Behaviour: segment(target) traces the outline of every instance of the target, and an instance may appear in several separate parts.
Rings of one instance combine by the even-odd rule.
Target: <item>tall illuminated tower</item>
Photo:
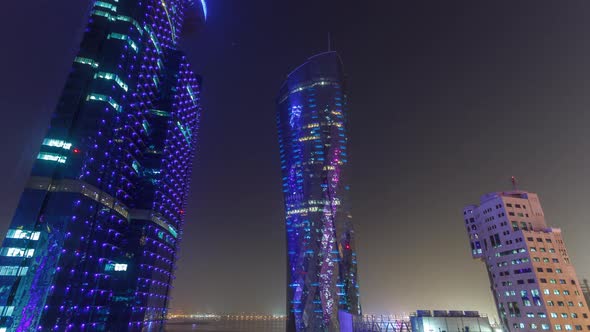
[[[492,292],[505,332],[544,330],[554,331],[565,330],[586,331],[590,330],[590,312],[585,301],[580,282],[571,261],[562,236],[561,230],[547,226],[544,213],[537,194],[518,190],[506,192],[495,192],[481,196],[480,205],[468,205],[463,210],[465,226],[470,240],[472,257],[481,260],[486,264]]]
[[[348,177],[349,167],[347,128],[347,97],[341,59],[336,52],[327,52],[312,57],[289,75],[279,94],[277,117],[286,218],[288,265],[287,306],[289,331],[347,331],[351,329],[353,317],[361,314],[358,284],[356,251],[350,210]]]
[[[194,74],[182,52],[177,49],[181,31],[196,28],[204,22],[206,15],[205,2],[192,0],[102,0],[93,2],[88,25],[76,58],[23,194],[0,251],[0,331],[161,331],[165,320],[179,241],[181,237],[200,112],[200,79]]]

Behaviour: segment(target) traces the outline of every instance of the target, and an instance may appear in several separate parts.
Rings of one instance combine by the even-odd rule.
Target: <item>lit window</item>
[[[116,74],[104,72],[97,72],[94,77],[96,79],[98,78],[108,80],[114,80],[126,93],[128,90],[128,85],[119,78]]]
[[[42,144],[42,145],[46,146],[62,148],[69,151],[72,145],[71,143],[61,140],[48,138],[45,138]]]
[[[76,57],[74,60],[74,62],[78,63],[92,66],[94,68],[98,68],[99,64],[95,61],[91,59],[82,57]]]
[[[92,100],[104,101],[106,102],[113,107],[116,111],[121,112],[123,111],[123,107],[116,102],[112,97],[100,94],[90,93],[86,99],[87,101]]]
[[[139,49],[138,50],[138,46],[135,43],[129,36],[117,33],[110,33],[107,37],[107,39],[116,39],[126,41],[131,48],[137,53]]]
[[[0,266],[0,276],[25,276],[28,270],[28,267],[12,266]]]
[[[125,264],[110,263],[105,265],[105,271],[113,271],[118,272],[123,271],[127,271],[127,266],[129,265]]]
[[[138,22],[134,19],[130,17],[122,15],[118,15],[116,18],[117,20],[122,21],[128,22],[132,24],[137,30],[140,34],[143,34],[143,29],[142,31],[141,27]]]
[[[36,241],[38,240],[40,236],[40,232],[26,231],[25,231],[18,229],[9,229],[6,238],[17,239],[22,239]]]
[[[0,317],[5,317],[12,316],[14,310],[14,306],[0,306]],[[0,328],[0,332],[2,331]]]
[[[43,160],[56,162],[64,164],[67,161],[67,157],[58,154],[52,153],[40,152],[37,157],[38,160]]]
[[[34,249],[20,248],[9,247],[5,247],[0,249],[0,256],[13,257],[24,257],[28,258],[33,257],[34,252],[35,250]]]
[[[100,1],[96,1],[94,5],[98,7],[100,7],[104,8],[109,9],[116,12],[117,11],[117,7],[114,5],[106,2]]]

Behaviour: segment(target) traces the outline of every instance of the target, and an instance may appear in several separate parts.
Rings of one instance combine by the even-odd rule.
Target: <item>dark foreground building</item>
[[[0,251],[0,331],[159,331],[163,329],[179,241],[181,236],[200,111],[200,82],[177,47],[181,30],[197,28],[207,16],[204,2],[187,0],[102,0],[93,2],[87,29],[28,182]]]
[[[327,52],[313,57],[289,75],[280,92],[278,102],[278,126],[284,199],[285,203],[288,253],[288,294],[287,299],[288,331],[347,331],[352,328],[353,317],[361,314],[359,295],[354,234],[349,207],[348,156],[346,123],[347,98],[341,60],[336,52]]]

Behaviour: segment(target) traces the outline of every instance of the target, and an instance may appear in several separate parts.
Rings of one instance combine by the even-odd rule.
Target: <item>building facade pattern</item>
[[[92,3],[88,25],[51,123],[0,251],[0,331],[161,331],[165,321],[179,242],[181,238],[200,113],[200,79],[193,73],[184,55],[177,48],[182,28],[194,26],[205,20],[206,10],[204,3],[181,0],[99,0]]]
[[[279,94],[277,117],[286,218],[288,265],[288,331],[340,331],[344,322],[352,325],[351,315],[360,315],[356,252],[349,203],[349,186],[347,182],[349,160],[346,113],[347,109],[347,98],[341,60],[336,52],[327,52],[313,57],[289,75]]]
[[[558,330],[590,330],[590,313],[583,295],[580,283],[565,246],[560,229],[548,227],[537,195],[532,192],[516,191],[492,193],[482,196],[480,205],[469,205],[463,209],[465,226],[469,236],[473,258],[482,260],[486,265],[491,286],[500,319],[506,331]]]

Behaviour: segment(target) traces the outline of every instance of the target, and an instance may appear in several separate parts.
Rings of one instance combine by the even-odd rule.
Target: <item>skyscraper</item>
[[[515,190],[514,191],[489,193],[481,197],[480,205],[469,205],[464,208],[464,221],[469,236],[473,258],[480,259],[486,264],[492,292],[497,306],[498,313],[506,331],[557,330],[590,330],[590,313],[583,295],[580,283],[565,246],[560,229],[548,227],[537,194]]]
[[[280,90],[277,116],[286,220],[288,264],[287,307],[289,331],[344,331],[351,328],[353,317],[361,314],[358,284],[356,251],[350,210],[348,177],[349,163],[346,113],[347,109],[347,97],[341,59],[336,52],[327,52],[312,57],[290,74]]]
[[[159,331],[163,329],[179,241],[181,237],[200,112],[200,79],[194,74],[182,52],[177,49],[181,31],[198,27],[205,20],[206,8],[204,1],[178,0],[93,0],[88,24],[78,53],[37,158],[0,251],[0,331]]]

